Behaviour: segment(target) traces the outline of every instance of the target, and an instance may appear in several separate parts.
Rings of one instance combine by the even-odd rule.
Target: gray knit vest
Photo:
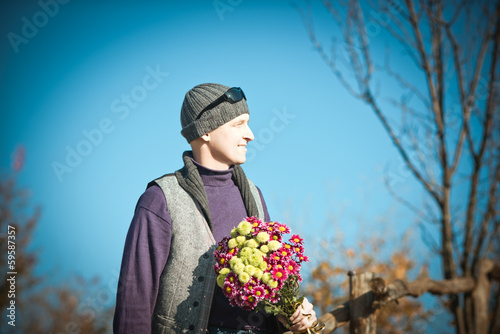
[[[198,202],[182,187],[174,174],[168,174],[154,181],[162,190],[165,196],[168,210],[171,218],[172,230],[170,253],[160,279],[157,299],[152,319],[152,333],[170,334],[179,333],[205,333],[207,328],[216,280],[215,272],[213,268],[214,262],[213,252],[216,245],[210,226]],[[250,191],[257,207],[259,218],[264,219],[263,207],[257,187],[247,178]]]

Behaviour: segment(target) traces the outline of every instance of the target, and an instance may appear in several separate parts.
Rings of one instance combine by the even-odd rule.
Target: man
[[[253,313],[231,306],[219,287],[215,283],[213,252],[216,244],[247,216],[256,216],[266,221],[270,221],[265,202],[259,189],[247,179],[240,165],[246,161],[247,144],[255,138],[249,127],[249,112],[244,93],[240,88],[231,88],[217,84],[201,84],[187,92],[181,110],[182,134],[193,149],[183,154],[184,167],[173,174],[167,174],[149,183],[147,189],[138,201],[126,240],[122,262],[113,327],[116,333],[278,333],[276,318]],[[316,319],[312,305],[306,300],[292,317],[290,330],[297,331],[307,329]],[[286,319],[278,319],[284,324]]]

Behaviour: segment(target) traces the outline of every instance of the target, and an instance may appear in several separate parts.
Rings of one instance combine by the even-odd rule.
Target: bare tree
[[[397,200],[405,204],[418,215],[425,241],[441,257],[443,278],[447,280],[462,278],[475,280],[475,288],[464,292],[442,292],[449,295],[449,308],[453,315],[457,334],[493,332],[499,321],[498,306],[487,308],[482,307],[490,298],[496,301],[491,306],[499,305],[499,293],[492,293],[490,284],[481,284],[481,263],[492,257],[491,252],[498,242],[499,227],[500,139],[499,86],[500,1],[487,1],[397,0],[365,2],[354,0],[326,1],[322,2],[339,28],[340,38],[334,40],[331,54],[316,37],[310,6],[305,10],[299,9],[314,47],[339,81],[351,95],[365,102],[377,117],[406,165],[425,192],[424,203],[416,204],[402,196],[387,182],[389,188]],[[390,90],[380,85],[390,77],[400,88]],[[386,52],[379,52],[381,39],[386,42]],[[437,234],[441,239],[433,240],[431,236]]]

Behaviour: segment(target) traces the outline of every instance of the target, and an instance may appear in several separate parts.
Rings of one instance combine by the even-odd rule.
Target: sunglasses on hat
[[[221,96],[204,108],[199,114],[196,118],[195,120],[198,120],[203,114],[206,111],[214,108],[218,105],[224,102],[228,102],[232,104],[233,104],[247,98],[241,88],[237,87],[233,87],[228,90]]]

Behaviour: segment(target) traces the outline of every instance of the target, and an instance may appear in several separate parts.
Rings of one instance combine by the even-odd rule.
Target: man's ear
[[[205,142],[209,142],[210,140],[210,133],[208,133],[206,134],[201,136],[200,138]]]

